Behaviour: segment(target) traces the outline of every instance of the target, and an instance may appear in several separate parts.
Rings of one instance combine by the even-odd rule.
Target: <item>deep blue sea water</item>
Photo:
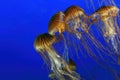
[[[0,80],[50,80],[48,77],[48,73],[49,73],[46,66],[45,65],[42,58],[35,50],[33,44],[35,39],[37,35],[44,33],[48,31],[48,23],[52,15],[59,11],[63,11],[68,7],[72,5],[77,5],[85,9],[86,13],[89,12],[89,11],[86,6],[85,0],[1,0],[0,3]],[[82,69],[83,67],[80,67],[83,64],[79,64],[79,61],[77,61],[77,64],[80,65],[78,68],[78,72],[86,79],[84,80],[114,80],[114,76],[111,75],[113,74],[109,72],[103,68],[97,63],[89,58],[87,59],[83,59],[81,58],[84,62],[84,69]],[[120,3],[119,0],[114,0],[116,1],[119,8],[120,8],[119,3]],[[95,5],[96,9],[98,7],[97,2]],[[96,2],[99,0],[94,0],[92,1]],[[120,69],[119,67],[115,67],[118,68],[118,72]],[[92,10],[91,8],[91,12],[92,14]]]

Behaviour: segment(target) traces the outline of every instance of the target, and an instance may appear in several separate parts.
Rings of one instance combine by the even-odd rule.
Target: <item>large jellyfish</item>
[[[56,79],[61,80],[66,80],[66,79],[65,75],[66,76],[70,78],[70,80],[80,80],[80,76],[74,71],[72,71],[66,62],[62,57],[58,55],[56,51],[52,45],[56,42],[56,37],[47,33],[43,34],[42,34],[37,37],[34,43],[35,48],[39,53],[40,51],[40,53],[44,59],[46,63],[48,66],[49,68],[49,65],[51,70],[55,75]]]
[[[102,21],[103,22],[102,26],[100,23],[99,26],[100,24],[99,28],[101,29],[101,32],[104,38],[108,44],[109,45],[111,45],[108,47],[111,47],[111,50],[115,51],[112,53],[115,53],[120,54],[119,51],[120,47],[119,49],[120,43],[120,38],[119,34],[120,36],[119,27],[117,23],[116,16],[118,15],[119,9],[115,6],[104,6],[100,8],[101,9],[96,10],[96,12],[92,14],[92,18],[91,18],[93,22],[100,21],[98,22]],[[112,47],[110,46],[112,45]]]
[[[64,32],[66,28],[65,27],[64,16],[65,16],[63,12],[59,11],[61,12],[58,12],[54,15],[52,17],[49,22],[48,31],[48,33],[52,35],[56,35],[56,33],[59,33],[59,36],[58,37],[60,41],[61,37],[64,41],[64,47],[63,58],[68,62],[69,62],[68,49],[65,37],[64,38],[63,32]]]

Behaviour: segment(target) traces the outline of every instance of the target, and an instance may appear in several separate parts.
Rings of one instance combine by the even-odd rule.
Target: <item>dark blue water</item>
[[[84,0],[1,0],[0,3],[0,80],[49,80],[48,75],[48,71],[44,63],[42,58],[35,50],[33,46],[34,41],[37,35],[48,31],[48,22],[50,19],[52,15],[61,10],[62,11],[63,11],[68,7],[71,5],[76,5],[80,6],[85,9],[86,12],[90,12],[87,9],[86,4]],[[85,59],[80,58],[84,61],[84,68],[79,66],[78,69],[79,69],[78,72],[87,80],[114,80],[114,77],[110,72],[103,68],[93,60],[89,59],[91,58]],[[116,0],[117,3],[119,0]],[[94,5],[97,7],[97,4]],[[79,61],[76,63],[79,64]],[[96,1],[98,0],[94,0],[92,1]],[[79,65],[83,66],[82,64]],[[119,71],[119,69],[117,66],[116,69],[117,67]],[[118,4],[119,7],[119,3],[116,4]]]

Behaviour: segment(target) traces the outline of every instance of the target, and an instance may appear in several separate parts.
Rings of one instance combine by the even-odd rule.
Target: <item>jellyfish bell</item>
[[[103,20],[110,17],[116,17],[118,15],[119,9],[118,7],[114,6],[103,6],[98,9],[92,14],[90,18],[93,20],[98,21],[99,20]],[[96,18],[97,16],[97,20]]]
[[[65,13],[65,18],[64,19],[66,24],[70,27],[80,26],[80,22],[85,21],[85,20],[87,17],[87,16],[84,11],[83,9],[78,6],[76,6],[74,5],[69,7],[65,10],[64,15]],[[73,23],[73,25],[70,25],[70,23]],[[76,22],[76,23],[75,24],[75,22]]]
[[[35,41],[34,44],[34,46],[37,51],[46,49],[47,48],[53,44],[56,40],[56,37],[51,35],[47,33],[45,33],[43,34],[38,36]]]
[[[46,57],[48,62],[47,62],[50,67],[50,68],[54,73],[56,77],[56,78],[60,80],[60,79],[65,80],[65,79],[64,75],[68,76],[72,79],[75,80],[79,80],[80,78],[80,76],[75,72],[70,70],[67,63],[66,62],[62,57],[58,55],[56,51],[52,45],[55,43],[56,39],[57,38],[53,35],[51,35],[47,33],[43,34],[42,34],[37,37],[34,43],[35,49],[39,52]],[[65,67],[66,70],[64,70]],[[46,55],[45,53],[46,51]],[[74,75],[76,76],[73,76]]]
[[[60,11],[61,12],[58,12],[54,15],[52,17],[49,22],[48,29],[48,33],[54,35],[55,35],[56,32],[59,32],[59,34],[63,34],[61,33],[65,31],[65,30],[64,15],[65,17],[64,13]]]
[[[76,18],[80,16],[84,16],[84,10],[78,6],[71,6],[67,8],[64,13],[65,13],[65,21],[67,22],[71,19],[72,19]]]
[[[106,19],[108,17],[114,17],[118,14],[119,10],[116,6],[103,6],[101,7],[94,12],[89,18],[91,19],[91,23],[97,22],[97,21]]]
[[[110,17],[116,17],[118,14],[119,10],[120,9],[115,6],[102,6],[102,7],[98,9],[94,12],[90,18],[94,21],[97,21],[102,19],[103,20]]]
[[[109,6],[110,8],[109,12],[108,12],[111,17],[116,17],[117,16],[119,12],[119,8],[115,6]]]
[[[60,11],[58,12],[52,16],[49,22],[48,29],[48,33],[52,35],[56,35],[57,32],[59,34],[58,38],[59,36],[59,39],[63,38],[63,35],[62,34],[65,30],[66,29],[65,26],[64,18],[65,16],[63,12]]]

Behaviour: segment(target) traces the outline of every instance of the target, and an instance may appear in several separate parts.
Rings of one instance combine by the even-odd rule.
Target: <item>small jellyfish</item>
[[[102,31],[101,34],[102,32],[103,36],[107,43],[113,44],[112,45],[113,47],[115,52],[119,54],[120,54],[118,49],[120,49],[118,47],[120,46],[119,39],[119,34],[120,32],[118,31],[119,29],[119,27],[116,20],[116,16],[118,15],[119,10],[120,9],[115,6],[104,6],[100,8],[101,9],[96,10],[96,12],[92,14],[92,17],[91,18],[93,22],[100,21],[101,20],[104,24],[105,25],[101,25],[99,24]]]
[[[56,51],[52,45],[56,42],[56,37],[47,33],[46,33],[39,35],[36,39],[34,43],[34,46],[37,51],[40,52],[40,53],[43,57],[45,61],[49,68],[49,65],[52,72],[53,72],[58,80],[66,80],[64,76],[67,76],[71,78],[71,80],[80,80],[80,76],[74,71],[70,70],[69,66],[68,65],[64,59],[60,56],[58,55]]]
[[[61,37],[64,41],[64,47],[63,58],[68,62],[69,61],[68,50],[68,49],[65,37],[64,38],[63,32],[64,32],[66,28],[65,27],[64,17],[65,17],[64,13],[60,11],[61,12],[58,12],[54,15],[52,17],[49,22],[48,29],[48,33],[52,35],[56,35],[54,34],[59,33],[59,37],[58,35],[60,41]]]

